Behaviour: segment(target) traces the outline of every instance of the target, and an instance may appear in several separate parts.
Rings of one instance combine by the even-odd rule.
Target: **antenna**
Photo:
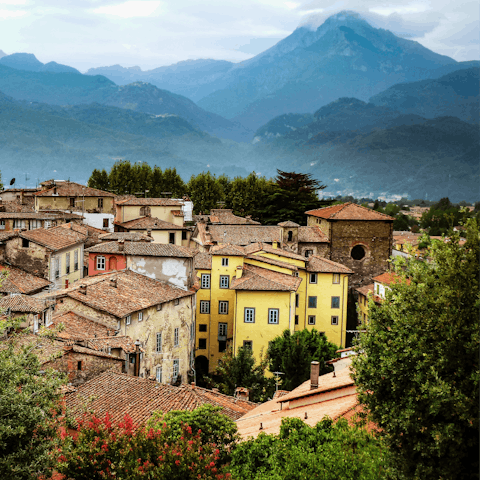
[[[280,375],[284,375],[284,373],[283,372],[275,371],[276,372],[271,372],[275,375],[276,389],[275,391],[277,392],[278,390],[278,385],[279,377]]]

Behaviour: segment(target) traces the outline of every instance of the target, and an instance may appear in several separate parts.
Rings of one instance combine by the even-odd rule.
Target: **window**
[[[243,341],[243,348],[252,350],[253,346],[253,342],[252,341],[248,341],[247,340]]]
[[[151,215],[151,208],[148,206],[144,206],[142,207],[141,207],[139,212],[140,214],[140,216],[147,216]]]
[[[139,323],[141,321],[143,321],[143,312],[138,312],[138,319]]]
[[[218,328],[218,333],[219,339],[221,339],[226,340],[227,334],[228,324],[226,323],[219,323]]]
[[[219,301],[219,314],[228,314],[228,301]]]
[[[298,325],[299,323],[299,316],[297,315],[295,315],[295,325]]]
[[[174,305],[177,306],[179,305],[180,301],[178,298],[174,300]]]
[[[210,287],[210,274],[202,274],[201,277],[201,288],[204,289],[209,289]]]
[[[244,322],[247,323],[254,323],[255,321],[255,308],[245,308],[244,313]]]
[[[22,247],[24,248],[28,248],[29,246],[29,240],[28,240],[24,238],[22,238]]]
[[[103,228],[108,228],[109,226],[109,220],[108,218],[104,218],[103,221]]]
[[[30,220],[29,223],[29,230],[34,230],[32,229],[40,228],[42,227],[42,223],[41,220]]]
[[[305,250],[304,254],[306,258],[307,258],[312,255],[313,255],[313,250]]]
[[[339,284],[340,282],[340,274],[333,274],[333,284]]]
[[[82,370],[82,361],[78,361],[77,364],[77,368],[78,370]]]
[[[226,341],[220,341],[218,342],[219,346],[219,353],[225,352],[226,350]]]
[[[317,306],[317,296],[309,296],[308,299],[308,308],[316,308]]]
[[[361,245],[357,245],[353,247],[351,251],[351,257],[355,260],[360,260],[364,258],[365,256],[365,248]]]
[[[313,315],[309,315],[308,318],[308,325],[315,325],[316,321],[316,316]]]
[[[279,322],[279,309],[268,309],[268,323],[271,324],[278,324]]]
[[[175,244],[175,232],[170,232],[169,235],[169,244]]]
[[[297,307],[298,309],[299,305],[299,294],[296,294],[295,297],[295,307]]]
[[[207,324],[199,324],[199,332],[207,332]]]
[[[70,253],[66,253],[66,274],[68,275],[70,272]]]
[[[108,267],[110,271],[118,269],[117,268],[117,258],[115,256],[111,256],[109,259],[109,267]]]
[[[157,353],[161,353],[162,351],[162,333],[157,333],[156,336],[156,351]]]
[[[58,257],[54,258],[54,266],[55,264],[54,271],[55,277],[57,280],[60,276],[60,259],[61,258]]]
[[[26,228],[26,225],[25,220],[18,219],[14,219],[13,226],[14,229],[22,229]]]
[[[309,283],[313,284],[317,284],[317,274],[315,273],[310,273],[309,279]]]
[[[287,240],[288,242],[292,242],[293,240],[293,233],[292,231],[288,231],[288,236]]]
[[[74,253],[74,271],[78,271],[79,267],[78,261],[78,257],[79,255],[78,250],[75,250]]]
[[[158,383],[162,383],[162,368],[163,367],[159,366],[157,367],[156,368],[156,380]]]
[[[229,276],[220,275],[220,288],[229,288]]]
[[[182,231],[182,240],[187,240],[187,233],[186,231]]]
[[[157,304],[156,309],[157,311],[161,311],[162,309],[162,304]]]
[[[293,271],[293,276],[296,277],[300,276],[299,275],[298,271],[294,272]]]
[[[175,380],[179,373],[179,359],[174,359],[173,361],[173,365],[172,374]]]
[[[131,315],[128,315],[125,320],[126,325],[130,325],[131,323]]]
[[[104,203],[104,199],[102,198],[98,198],[98,207],[99,209],[103,209]]]
[[[199,339],[198,348],[201,349],[206,349],[207,347],[207,340],[205,339]]]
[[[69,199],[69,203],[70,207],[74,208],[75,206],[75,199],[74,197],[70,197]]]
[[[331,299],[331,308],[340,308],[340,297],[338,296],[332,296]]]
[[[331,319],[331,324],[334,325],[338,325],[339,319],[339,317],[337,316],[332,316]]]
[[[179,344],[179,328],[175,328],[174,331],[174,346],[178,346]]]
[[[34,315],[33,320],[34,320],[33,327],[33,333],[37,333],[39,329],[39,317],[38,315]]]
[[[105,270],[105,267],[106,261],[104,256],[97,256],[96,259],[96,270]]]
[[[227,267],[229,264],[229,259],[227,258],[222,258],[221,263],[222,261],[222,266],[225,267]]]
[[[210,312],[210,301],[200,301],[200,313],[203,314],[209,314]]]
[[[0,230],[4,230],[5,228],[5,220],[0,220]]]

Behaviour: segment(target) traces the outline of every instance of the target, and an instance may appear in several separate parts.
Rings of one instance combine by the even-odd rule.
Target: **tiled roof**
[[[131,337],[127,336],[103,336],[105,337],[89,338],[86,343],[89,348],[99,351],[105,351],[109,347],[113,349],[122,349],[126,353],[135,353],[136,349],[135,342]],[[140,348],[143,353],[144,349]]]
[[[232,209],[211,209],[210,213],[207,217],[206,221],[210,221],[211,223],[215,223],[225,225],[236,225],[253,224],[260,225],[260,222],[255,221],[250,218],[246,217],[241,217],[233,214]]]
[[[5,212],[19,213],[24,212],[24,213],[29,212],[34,212],[34,197],[24,197],[23,204],[18,200],[6,202],[0,201],[0,206],[4,207]]]
[[[182,246],[170,244],[147,243],[141,242],[127,242],[125,245],[125,251],[127,255],[153,256],[164,257],[193,258],[196,254],[195,250]]]
[[[71,340],[83,340],[87,338],[91,338],[96,336],[101,337],[115,334],[115,330],[112,328],[102,324],[95,320],[86,317],[74,312],[70,311],[56,316],[52,318],[52,322],[49,328],[51,329],[55,328],[60,324],[64,324],[64,329],[56,335],[59,338]]]
[[[0,311],[4,312],[8,309],[11,309],[12,312],[35,313],[35,314],[40,313],[47,309],[53,302],[47,300],[41,299],[26,295],[19,294],[17,295],[9,295],[4,297],[0,299]]]
[[[314,255],[308,258],[307,267],[307,272],[330,273],[353,274],[354,272],[350,269],[343,265],[332,261],[325,258]]]
[[[153,238],[147,235],[137,232],[112,232],[114,233],[109,233],[99,236],[99,240],[106,242],[121,240],[126,241],[145,241],[149,242],[153,241]]]
[[[288,269],[294,271],[298,271],[298,267],[289,263],[274,259],[260,255],[248,255],[247,254],[246,259],[254,260],[259,262],[277,266]]]
[[[0,265],[0,271],[2,272],[2,278],[0,282],[0,292],[5,293],[20,293],[28,295],[38,291],[52,284],[51,282],[43,278],[35,276],[18,268],[11,266],[6,266]],[[9,274],[4,278],[3,276]]]
[[[243,248],[235,245],[231,245],[230,244],[226,245],[222,245],[214,246],[210,249],[210,253],[213,255],[224,256],[245,256],[245,252]]]
[[[373,293],[374,289],[374,285],[373,283],[371,284],[356,288],[355,290],[364,296],[367,297],[369,293]]]
[[[145,230],[149,229],[156,230],[185,230],[184,226],[181,226],[168,222],[162,220],[155,217],[146,216],[135,219],[122,223],[117,223],[115,224],[123,228],[137,230]]]
[[[128,198],[128,199],[117,201],[115,205],[126,206],[181,206],[185,203],[183,201],[174,199],[166,198]]]
[[[392,221],[395,219],[387,215],[356,204],[355,203],[347,202],[347,203],[331,206],[305,212],[305,214],[330,220],[369,220]]]
[[[198,252],[200,253],[197,253],[194,259],[194,268],[198,270],[202,269],[209,270],[212,268],[212,257],[210,253],[202,252]]]
[[[42,212],[39,213],[35,212],[0,212],[0,219],[15,219],[36,220],[34,219],[43,220],[54,220],[58,218],[58,216],[50,213]]]
[[[118,318],[122,318],[133,313],[155,305],[168,302],[178,298],[193,295],[194,292],[183,290],[161,281],[155,280],[127,269],[126,271],[117,271],[102,275],[97,275],[89,282],[84,279],[67,289],[51,292],[50,296],[66,295],[97,310],[106,312]],[[86,294],[80,292],[82,285],[87,285]]]
[[[73,182],[59,182],[57,185],[46,190],[43,190],[39,192],[33,194],[39,197],[53,197],[51,196],[68,197],[84,196],[89,197],[112,197],[116,196],[112,193],[93,188],[87,187],[83,185]]]
[[[212,392],[202,388],[183,385],[179,387],[163,384],[151,380],[108,371],[77,387],[75,392],[66,394],[66,406],[75,414],[80,415],[83,411],[83,405],[90,399],[94,399],[86,405],[89,410],[93,410],[98,416],[104,416],[108,411],[113,422],[118,422],[127,414],[131,417],[135,425],[142,425],[149,419],[154,411],[160,411],[166,413],[172,410],[184,410],[191,411],[200,406],[206,404],[222,407],[222,413],[235,420],[257,406],[255,404],[217,393]]]
[[[393,283],[398,283],[398,284],[403,282],[403,279],[397,274],[393,272],[385,272],[373,278],[374,281],[385,284],[385,285],[389,285]],[[408,278],[406,283],[410,284],[410,280]]]
[[[230,288],[236,290],[272,291],[297,291],[298,288],[301,282],[301,278],[270,270],[252,265],[245,264],[243,268],[242,277],[240,278],[233,278]]]
[[[298,233],[298,243],[327,243],[329,242],[328,238],[321,230],[318,226],[300,226]]]
[[[286,221],[276,224],[281,227],[291,227],[293,228],[300,227],[300,225],[294,222],[290,221]]]
[[[276,242],[280,242],[281,238],[281,228],[277,226],[247,225],[238,226],[232,225],[208,225],[208,232],[212,242],[219,244],[246,245],[257,242],[264,242],[269,243]]]
[[[11,238],[16,236],[16,233],[11,231],[5,232],[6,231],[1,232],[0,230],[0,242],[5,241]]]
[[[60,228],[74,231],[85,236],[97,236],[105,234],[104,230],[96,228],[92,226],[88,225],[80,225],[76,223],[70,222],[68,223],[62,224],[54,228],[55,231],[59,231]]]
[[[51,229],[38,228],[33,230],[20,232],[19,236],[28,240],[46,247],[54,251],[60,250],[83,242],[79,235],[69,235],[62,232],[56,232]]]
[[[255,253],[263,251],[266,253],[273,254],[287,258],[298,260],[305,262],[308,260],[300,255],[284,250],[280,248],[275,248],[269,244],[261,243],[256,243],[245,247],[245,253],[250,254]]]

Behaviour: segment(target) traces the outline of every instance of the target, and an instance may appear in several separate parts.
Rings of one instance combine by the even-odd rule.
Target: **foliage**
[[[350,479],[355,480],[378,480],[386,477],[383,466],[384,460],[384,449],[380,441],[364,429],[357,426],[349,426],[347,421],[341,418],[336,424],[326,417],[314,427],[310,427],[297,417],[283,418],[279,436],[261,433],[257,438],[240,443],[234,451],[230,468],[233,478],[240,480],[301,480],[317,478],[324,480]]]
[[[236,356],[234,356],[231,347],[227,350],[219,361],[215,373],[219,377],[220,381],[218,386],[221,392],[228,395],[234,395],[236,387],[244,387],[249,389],[250,393],[250,401],[257,402],[262,402],[273,396],[274,390],[274,379],[265,377],[265,371],[267,367],[267,363],[266,359],[260,359],[259,364],[255,365],[255,358],[250,348],[239,347]]]
[[[92,188],[96,188],[101,190],[108,191],[110,187],[109,177],[105,169],[100,170],[94,169],[88,181],[88,187]]]
[[[434,205],[426,212],[422,216],[420,223],[421,227],[428,230],[429,235],[438,236],[447,233],[450,228],[457,226],[469,216],[463,207],[453,205],[448,198],[443,198]]]
[[[77,480],[90,480],[111,479],[136,480],[141,477],[159,480],[218,479],[228,478],[229,474],[223,475],[223,467],[219,461],[219,450],[212,444],[202,444],[200,437],[201,432],[194,433],[190,426],[182,425],[182,435],[174,440],[171,428],[165,423],[158,429],[135,428],[130,417],[126,414],[123,422],[112,424],[108,414],[102,419],[94,415],[86,416],[78,422],[77,432],[69,436],[65,428],[61,429],[57,449],[54,453],[58,462],[56,469],[67,477]]]
[[[303,329],[292,334],[287,330],[270,342],[267,353],[270,372],[279,371],[284,373],[281,379],[283,389],[292,390],[309,378],[310,374],[311,362],[315,360],[320,362],[320,374],[327,373],[332,370],[330,366],[325,365],[325,361],[335,358],[338,347],[332,343],[327,341],[325,334],[314,330]]]
[[[166,439],[169,442],[178,440],[183,435],[183,426],[187,425],[191,427],[192,431],[196,432],[200,431],[200,439],[202,444],[215,444],[219,451],[219,460],[222,465],[230,461],[230,452],[235,445],[238,439],[237,428],[236,423],[226,416],[220,413],[221,408],[206,404],[191,411],[171,411],[165,414],[161,412],[155,412],[147,424],[147,428],[153,427],[155,430],[166,424],[171,437]]]
[[[479,427],[479,360],[478,356],[479,334],[479,231],[475,219],[467,221],[467,243],[460,248],[458,233],[451,231],[449,242],[433,242],[427,253],[432,263],[401,259],[395,264],[395,270],[402,280],[387,291],[385,301],[378,307],[371,300],[368,330],[360,338],[359,348],[365,353],[354,358],[355,376],[361,401],[371,413],[372,418],[380,427],[391,454],[393,466],[399,478],[426,479],[463,479],[478,478]]]
[[[61,409],[60,402],[60,387],[64,382],[63,376],[50,369],[43,371],[35,352],[38,345],[49,341],[49,332],[42,331],[33,342],[27,342],[24,337],[26,333],[20,332],[11,335],[8,340],[3,342],[0,351],[0,478],[11,479],[35,479],[49,471],[52,463],[48,453],[52,446],[56,428],[56,421]],[[20,320],[2,321],[1,330],[8,328],[19,329]]]
[[[186,187],[188,194],[194,205],[194,213],[201,213],[208,214],[212,208],[219,208],[218,202],[223,201],[225,198],[222,185],[218,179],[208,171],[194,176],[193,174]],[[224,178],[221,182],[225,182]]]
[[[1,171],[0,173],[0,190],[3,190],[4,187],[2,182]]]

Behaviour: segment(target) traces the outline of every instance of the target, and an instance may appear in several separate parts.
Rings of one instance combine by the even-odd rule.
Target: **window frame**
[[[180,373],[180,359],[176,358],[178,359],[173,359],[172,370],[172,377],[177,378]]]
[[[177,326],[174,330],[173,346],[176,347],[180,346],[179,345],[179,329]]]
[[[102,255],[97,255],[95,258],[95,266],[96,266],[95,270],[99,270],[104,271],[106,270],[106,257]],[[101,267],[101,263],[103,260],[103,268]]]
[[[158,353],[162,353],[162,334],[161,332],[157,332],[156,335],[156,343],[155,352]]]
[[[131,323],[131,315],[127,315],[125,318],[125,323],[126,325],[130,325]]]
[[[229,265],[229,258],[227,257],[222,257],[221,262],[221,266],[224,267],[228,267]]]
[[[333,316],[331,316],[331,325],[338,326],[339,324],[339,316],[337,315]]]
[[[77,248],[74,252],[74,271],[78,271],[79,267],[78,259],[79,257],[79,252]]]
[[[169,232],[169,244],[171,244],[175,245],[176,238],[175,237],[175,232]]]
[[[218,314],[223,315],[228,315],[229,309],[229,303],[230,302],[222,300],[224,301],[219,301],[218,310]],[[221,308],[224,307],[226,308]],[[224,310],[226,311],[223,311]]]
[[[66,263],[65,267],[66,275],[70,274],[70,252],[67,252],[66,255]]]
[[[256,311],[255,307],[244,307],[244,323],[255,323],[255,319]],[[249,316],[248,314],[251,314],[251,320],[248,320]]]
[[[340,284],[340,274],[338,273],[333,273],[332,284]],[[336,281],[337,280],[339,281]]]
[[[199,332],[207,332],[208,330],[208,325],[206,324],[199,324]]]
[[[201,350],[206,350],[207,348],[207,339],[205,338],[199,338],[198,341],[198,349]]]
[[[103,209],[104,205],[104,199],[101,197],[97,199],[97,208],[102,209]]]
[[[331,299],[331,308],[340,308],[340,296],[332,296]],[[334,303],[337,303],[338,300],[338,305],[335,306]]]
[[[201,289],[210,289],[211,281],[211,274],[201,274]]]
[[[138,312],[138,322],[144,321],[143,320],[143,311],[139,311],[141,312]]]
[[[210,300],[201,300],[200,303],[200,314],[210,314]]]
[[[228,323],[224,322],[219,322],[218,325],[218,336],[221,337],[227,337],[228,331]]]
[[[294,323],[295,325],[299,325],[299,315],[295,315],[294,319]]]
[[[253,341],[251,340],[244,340],[243,343],[243,348],[249,348],[252,352],[253,350]]]
[[[309,249],[307,250],[305,250],[304,253],[305,258],[308,258],[314,254],[313,250]]]
[[[318,284],[318,274],[316,273],[310,273],[309,276],[309,283],[312,284]]]
[[[229,283],[230,277],[227,275],[220,275],[219,288],[224,289],[228,289],[229,287],[230,281]]]
[[[162,370],[162,366],[157,366],[156,369],[156,373],[155,377],[157,382],[159,383],[163,383],[162,380],[163,380],[162,375],[163,374]]]
[[[317,308],[318,302],[317,296],[308,296],[308,308]]]
[[[308,317],[307,321],[308,325],[316,325],[316,315],[308,315]]]
[[[268,311],[268,324],[277,325],[279,324],[279,309],[277,308],[269,308]]]

